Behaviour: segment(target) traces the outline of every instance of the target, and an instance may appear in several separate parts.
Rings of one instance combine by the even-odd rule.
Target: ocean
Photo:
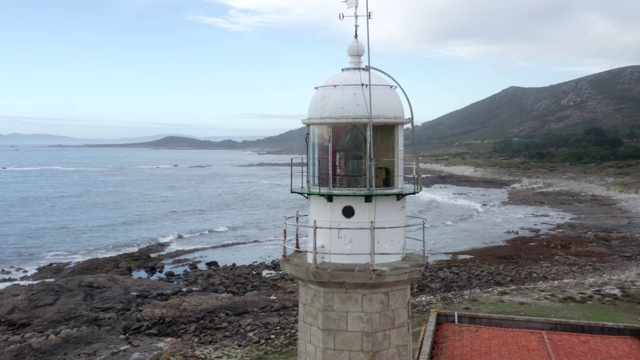
[[[289,166],[252,166],[248,165],[289,163],[291,156],[237,151],[177,150],[5,146],[0,149],[0,278],[15,278],[32,273],[40,266],[55,262],[74,262],[132,251],[144,246],[160,242],[168,243],[167,251],[213,247],[187,256],[196,260],[243,264],[280,259],[284,216],[306,211],[307,199],[289,192]],[[499,244],[518,233],[522,235],[531,234],[525,229],[536,228],[545,231],[569,219],[572,215],[549,208],[505,205],[507,190],[435,185],[408,199],[408,214],[426,218],[428,253],[431,259],[443,258],[446,252]]]

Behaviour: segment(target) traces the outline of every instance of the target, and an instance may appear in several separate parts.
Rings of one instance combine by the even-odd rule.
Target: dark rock
[[[206,262],[205,264],[207,267],[208,268],[219,268],[220,266],[218,262],[216,261],[208,261],[210,262]]]

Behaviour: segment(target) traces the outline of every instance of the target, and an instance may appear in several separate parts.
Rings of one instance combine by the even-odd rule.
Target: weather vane
[[[355,31],[354,38],[358,40],[358,18],[361,17],[365,17],[365,15],[358,15],[358,10],[359,0],[343,0],[342,2],[346,4],[348,9],[354,8],[354,14],[352,15],[345,15],[344,13],[340,13],[339,15],[339,19],[343,21],[345,17],[353,17],[355,21],[354,27]],[[368,19],[372,19],[373,12],[369,12],[366,16]]]

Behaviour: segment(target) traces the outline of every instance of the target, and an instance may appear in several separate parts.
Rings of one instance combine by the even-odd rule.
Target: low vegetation
[[[565,319],[572,320],[621,323],[640,325],[640,318],[637,313],[640,308],[640,290],[638,280],[628,279],[624,282],[593,284],[587,286],[574,284],[570,286],[562,282],[556,285],[550,284],[540,284],[518,288],[499,289],[494,293],[479,293],[474,296],[461,296],[464,300],[457,303],[445,303],[439,304],[439,308],[444,310],[522,316]]]
[[[640,176],[640,140],[637,139],[640,129],[631,129],[626,132],[595,127],[588,129],[581,133],[565,134],[547,134],[536,138],[475,141],[451,143],[435,143],[420,149],[420,160],[425,163],[437,163],[448,166],[466,165],[481,168],[495,168],[511,171],[522,176],[537,176],[548,174],[556,176],[560,174],[564,177],[576,179],[586,176],[594,176],[607,180],[607,187],[621,193],[640,193],[640,184],[637,180]]]
[[[502,156],[513,158],[519,157],[529,161],[550,163],[590,164],[617,161],[631,161],[640,160],[640,146],[636,145],[640,137],[635,129],[631,129],[624,136],[618,131],[607,131],[600,127],[592,127],[585,130],[580,134],[546,134],[536,139],[508,139],[497,142],[493,146],[492,151]],[[626,144],[623,137],[627,140]]]

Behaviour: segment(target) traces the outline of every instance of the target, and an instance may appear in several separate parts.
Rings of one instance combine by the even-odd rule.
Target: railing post
[[[301,171],[301,189],[305,188],[304,187],[304,177],[305,179],[304,172],[305,165],[304,160],[304,158],[301,158],[301,163],[300,167]]]
[[[314,220],[313,225],[313,243],[312,264],[311,268],[318,268],[317,259],[317,220]]]
[[[283,236],[283,249],[282,258],[283,260],[287,258],[286,246],[287,238],[287,216],[284,216]]]
[[[295,246],[296,252],[299,252],[300,248],[299,239],[299,211],[296,211],[296,231],[295,236],[296,242]]]
[[[372,220],[370,223],[370,269],[374,269],[375,267],[375,230],[374,223]]]
[[[426,257],[426,221],[424,220],[422,220],[422,247],[423,259],[427,258]]]
[[[291,158],[290,163],[290,191],[293,191],[293,168],[294,160],[295,159]]]

